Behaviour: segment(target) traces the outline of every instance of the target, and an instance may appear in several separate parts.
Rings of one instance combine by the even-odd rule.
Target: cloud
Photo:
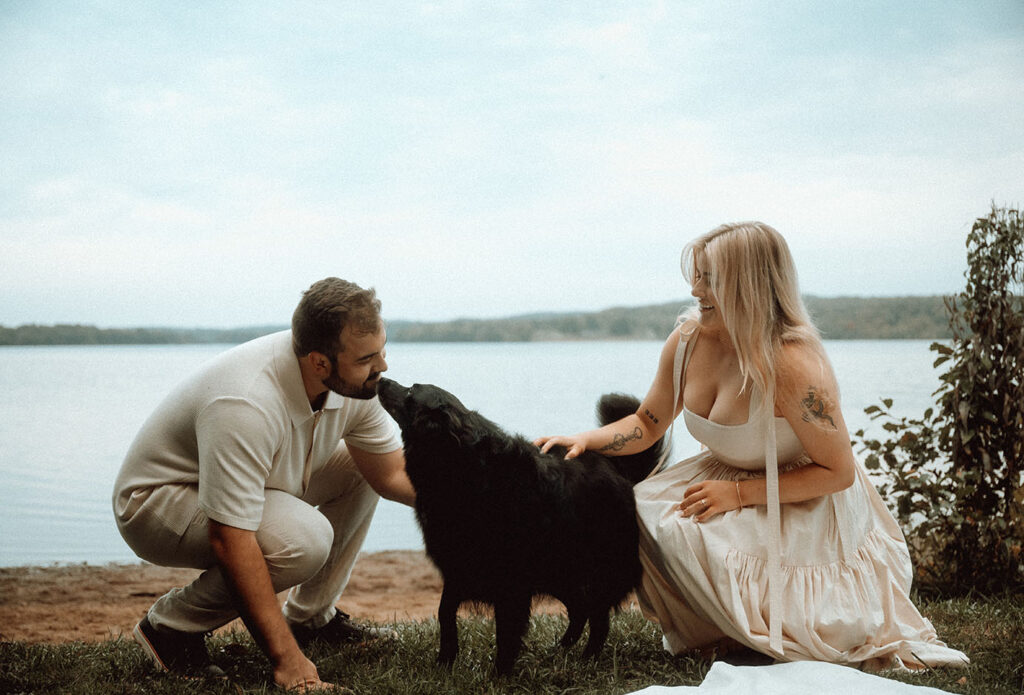
[[[231,325],[280,321],[309,282],[330,273],[379,287],[391,318],[442,318],[639,304],[685,296],[675,261],[685,240],[725,220],[759,218],[775,225],[791,240],[806,290],[821,294],[916,294],[952,291],[959,286],[965,229],[992,202],[1014,204],[1024,182],[1024,143],[1019,125],[1022,21],[1003,3],[931,10],[883,4],[843,8],[799,3],[596,3],[581,9],[536,1],[498,7],[465,2],[432,2],[413,7],[303,4],[286,11],[271,4],[203,9],[153,4],[56,10],[26,4],[0,18],[0,66],[7,94],[0,104],[0,288],[6,298],[0,322],[76,320],[113,324]]]

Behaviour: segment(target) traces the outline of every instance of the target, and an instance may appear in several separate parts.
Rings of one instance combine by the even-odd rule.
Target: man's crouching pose
[[[133,631],[135,638],[161,668],[185,675],[224,676],[224,672],[210,661],[203,636],[239,615],[272,663],[276,684],[289,689],[329,688],[300,648],[313,641],[336,643],[359,641],[371,636],[334,608],[348,581],[380,495],[412,506],[415,496],[405,472],[401,440],[375,396],[380,377],[385,370],[385,332],[375,292],[333,277],[315,283],[303,296],[293,316],[292,329],[254,340],[222,353],[172,392],[146,421],[129,450],[115,484],[113,504],[120,534],[140,558],[159,565],[205,569],[194,582],[160,597]],[[291,588],[282,610],[275,593]]]

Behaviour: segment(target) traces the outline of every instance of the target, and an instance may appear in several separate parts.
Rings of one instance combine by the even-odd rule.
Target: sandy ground
[[[40,642],[101,641],[120,635],[127,635],[156,598],[172,588],[186,584],[199,574],[198,570],[169,568],[141,564],[79,565],[0,568],[0,640]],[[440,575],[422,551],[388,551],[361,555],[339,607],[356,618],[377,622],[390,622],[435,618],[442,585]],[[545,601],[535,605],[535,611],[558,612],[563,609],[557,602]],[[241,626],[237,621],[225,629]]]

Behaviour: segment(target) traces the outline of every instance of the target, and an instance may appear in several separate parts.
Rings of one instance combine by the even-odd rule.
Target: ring
[[[704,498],[702,499],[703,507],[706,509],[708,507],[708,503],[706,498]]]

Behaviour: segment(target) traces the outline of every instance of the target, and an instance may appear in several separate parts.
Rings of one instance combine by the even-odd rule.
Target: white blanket
[[[902,683],[835,664],[809,661],[800,661],[764,666],[733,666],[723,662],[714,662],[701,686],[649,686],[631,695],[742,695],[748,693],[762,695],[947,695],[947,691]]]

